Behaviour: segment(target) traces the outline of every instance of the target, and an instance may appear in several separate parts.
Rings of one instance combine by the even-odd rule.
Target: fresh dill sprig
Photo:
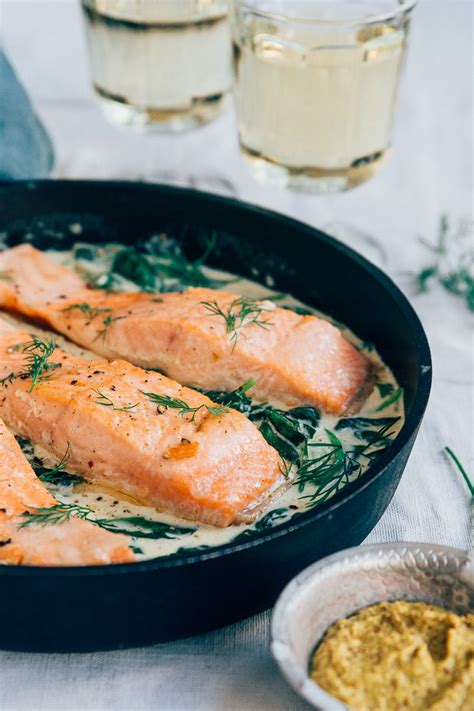
[[[97,338],[104,337],[105,339],[105,335],[107,331],[111,324],[115,322],[124,318],[126,318],[124,316],[120,316],[114,317],[112,315],[108,315],[103,321],[103,326],[104,326],[97,334],[93,342],[94,342],[99,339]]]
[[[59,503],[51,507],[45,508],[33,508],[23,514],[24,521],[19,525],[20,529],[32,525],[38,525],[44,527],[52,525],[60,525],[70,520],[72,516],[81,519],[87,519],[93,513],[90,508],[76,504],[71,504]]]
[[[393,423],[389,422],[374,433],[365,444],[353,445],[351,449],[346,449],[337,435],[329,430],[325,430],[329,441],[318,443],[309,443],[309,447],[323,449],[323,453],[313,458],[307,458],[299,469],[295,484],[302,493],[305,489],[306,485],[310,484],[314,489],[311,493],[300,497],[307,500],[310,506],[324,502],[340,491],[344,486],[358,478],[363,472],[366,464],[372,464],[375,458],[389,445],[394,433],[389,431]]]
[[[444,450],[455,464],[457,468],[464,480],[467,486],[471,496],[472,501],[474,504],[474,485],[459,459],[455,454],[450,447],[446,446]]]
[[[38,466],[37,461],[30,462],[39,479],[43,482],[57,486],[72,486],[84,481],[83,477],[76,474],[72,474],[66,471],[65,471],[70,455],[70,446],[68,442],[66,451],[59,463],[51,469],[47,469],[42,465]]]
[[[38,382],[42,381],[50,377],[47,373],[60,367],[60,363],[53,363],[49,362],[56,348],[55,340],[51,337],[47,342],[35,337],[31,341],[22,345],[22,352],[26,354],[25,365],[25,370],[17,377],[28,377],[32,379],[32,382],[28,392],[32,392]]]
[[[66,465],[69,459],[70,453],[70,446],[68,442],[66,451],[60,461],[53,469],[47,470],[40,474],[39,477],[42,481],[55,484],[58,482],[58,474],[63,473]]]
[[[281,457],[279,468],[280,473],[285,479],[289,478],[293,471],[293,467],[294,465],[292,461]]]
[[[99,338],[105,336],[105,334],[110,325],[124,317],[113,317],[111,308],[92,307],[87,303],[83,302],[83,303],[74,304],[63,309],[64,312],[68,312],[76,310],[80,312],[85,316],[87,320],[92,321],[101,315],[107,314],[103,320],[103,328],[99,330],[94,340],[95,341]]]
[[[434,254],[434,261],[416,275],[416,282],[419,294],[428,291],[431,281],[436,281],[450,292],[464,299],[469,310],[474,311],[474,250],[472,246],[472,223],[465,221],[461,223],[455,232],[450,229],[449,221],[447,215],[442,215],[440,220],[437,243],[433,245],[423,240],[419,240]]]
[[[178,398],[174,398],[166,395],[160,395],[156,393],[140,391],[150,402],[166,409],[174,409],[178,410],[180,415],[191,414],[191,421],[194,422],[197,413],[204,409],[210,414],[216,416],[222,415],[228,412],[228,408],[220,404],[212,405],[202,404],[196,407],[191,406],[183,400]]]
[[[113,411],[129,412],[135,409],[140,403],[137,403],[123,407],[117,407],[112,400],[112,399],[107,396],[101,392],[97,388],[92,390],[98,395],[98,399],[94,401],[97,404],[106,407],[111,407]]]
[[[375,408],[374,412],[380,412],[384,410],[391,405],[398,401],[403,394],[403,388],[399,387],[390,394]]]
[[[11,275],[9,271],[0,271],[0,281],[10,282],[13,281],[13,277]]]
[[[87,303],[84,302],[82,303],[73,304],[63,309],[64,312],[78,311],[82,313],[88,320],[92,321],[98,316],[105,313],[111,313],[112,309],[110,308],[106,308],[92,307]]]
[[[224,320],[226,332],[229,335],[234,349],[241,330],[245,327],[252,325],[252,324],[264,329],[268,329],[273,324],[263,315],[273,310],[264,306],[260,300],[244,296],[240,296],[232,301],[227,310],[223,310],[216,301],[206,301],[200,302],[211,315],[220,317]]]

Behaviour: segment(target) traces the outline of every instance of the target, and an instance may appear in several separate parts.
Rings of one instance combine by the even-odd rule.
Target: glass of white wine
[[[234,86],[241,150],[257,178],[291,188],[314,192],[334,192],[351,188],[369,179],[376,173],[390,148],[395,107],[411,17],[416,0],[233,0],[231,18],[234,64]]]
[[[179,131],[210,121],[220,113],[230,92],[232,80],[230,39],[227,0],[82,0],[94,90],[105,115],[111,123],[147,129]]]

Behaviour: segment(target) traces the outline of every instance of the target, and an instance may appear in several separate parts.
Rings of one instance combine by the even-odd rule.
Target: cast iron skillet
[[[203,237],[213,229],[219,236],[210,264],[261,281],[272,279],[276,290],[289,292],[351,327],[361,337],[375,344],[405,390],[407,420],[397,439],[366,475],[319,508],[245,541],[201,552],[131,564],[80,568],[0,567],[0,647],[15,650],[44,651],[84,651],[142,645],[191,635],[234,622],[271,606],[286,582],[316,559],[361,543],[382,516],[399,482],[425,410],[431,385],[431,361],[428,343],[421,324],[407,300],[386,275],[357,254],[320,231],[283,216],[227,198],[174,187],[121,182],[43,181],[0,185],[0,233],[7,233],[7,244],[31,241],[40,248],[65,248],[73,241],[117,240],[128,244],[165,230],[178,236],[190,256],[201,254]],[[74,234],[79,222],[84,227],[81,235]]]

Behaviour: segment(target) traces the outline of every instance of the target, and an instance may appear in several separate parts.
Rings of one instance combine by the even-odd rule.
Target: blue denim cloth
[[[13,69],[4,54],[0,50],[0,180],[8,180],[38,178],[44,177],[48,175],[54,163],[54,156],[52,144],[48,135],[35,113],[28,96],[19,81]]]

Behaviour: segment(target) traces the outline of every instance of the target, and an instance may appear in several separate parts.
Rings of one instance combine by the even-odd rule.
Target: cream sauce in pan
[[[306,483],[303,490],[298,484],[298,474],[293,470],[290,476],[292,483],[278,499],[272,501],[268,508],[255,523],[221,529],[188,521],[142,505],[114,491],[83,481],[72,483],[46,484],[56,498],[61,502],[69,504],[74,503],[89,507],[96,519],[107,520],[128,518],[128,521],[117,521],[113,526],[122,531],[147,533],[154,537],[134,536],[133,546],[139,560],[174,554],[191,549],[205,549],[226,544],[238,538],[245,539],[255,531],[267,530],[315,506],[332,495],[331,482],[315,498],[316,487],[311,483]],[[403,425],[404,419],[403,395],[390,369],[385,365],[372,344],[364,343],[349,330],[340,324],[336,324],[348,339],[371,360],[377,373],[375,386],[371,394],[355,417],[373,421],[373,432],[380,431],[380,418],[399,418],[389,424],[385,434],[393,440]],[[344,426],[348,419],[321,413],[321,418],[311,444],[332,442],[327,431],[335,433],[344,450],[351,453],[367,444],[366,429],[359,427]],[[278,306],[304,308],[313,313],[321,315],[290,296],[277,295],[272,289],[252,281],[233,278],[232,283],[218,286],[223,290],[259,298],[277,298]],[[22,442],[23,450],[37,468],[40,464],[50,469],[57,463],[48,459],[47,453]],[[60,336],[55,336],[58,346],[69,352],[91,357],[97,357],[73,345]],[[357,459],[361,468],[339,484],[341,489],[348,481],[363,475],[371,462],[363,456]],[[307,448],[313,458],[336,451],[330,447],[326,448]],[[233,277],[231,275],[204,267],[201,271],[213,278]],[[69,266],[72,262],[71,253],[51,253],[51,255]],[[100,258],[86,264],[90,275],[91,268],[101,273]],[[47,335],[49,331],[29,325],[28,331],[40,335]],[[137,286],[123,279],[120,288],[136,291]],[[144,526],[129,521],[132,516],[152,523]],[[21,329],[26,324],[12,317],[5,317]],[[277,401],[267,403],[284,410]],[[383,448],[389,444],[388,439],[382,439]],[[76,268],[81,268],[81,262],[76,262]]]

